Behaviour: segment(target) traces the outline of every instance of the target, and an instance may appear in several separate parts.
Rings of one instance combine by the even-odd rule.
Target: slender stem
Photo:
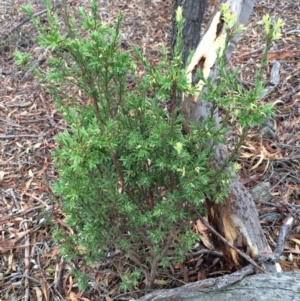
[[[95,112],[99,125],[102,131],[103,134],[105,131],[104,121],[102,119],[100,115],[99,109],[97,101],[97,98],[94,91],[92,92],[93,96],[92,99]]]
[[[120,167],[118,157],[116,153],[112,152],[111,154],[111,158],[113,162],[117,172],[119,179],[121,182],[122,189],[125,189],[126,192],[133,201],[136,202],[136,200],[133,193],[129,187],[125,184],[125,179],[124,181],[123,173]]]
[[[173,133],[174,126],[175,120],[175,116],[176,100],[176,92],[177,88],[176,83],[175,81],[172,86],[171,97],[171,133]]]
[[[137,254],[132,253],[132,250],[135,249],[131,247],[129,250],[123,250],[125,251],[127,256],[135,263],[144,274],[145,275],[145,279],[146,283],[149,283],[149,272],[147,271],[147,267],[146,267],[142,264],[138,258]],[[118,231],[120,237],[125,240],[128,240],[124,235],[118,226],[117,228],[116,226],[116,230]],[[117,247],[117,244],[116,245]]]
[[[151,265],[151,269],[150,274],[149,281],[147,284],[147,289],[151,289],[153,286],[157,272],[157,268],[159,263],[161,260],[166,254],[170,247],[174,239],[174,235],[173,233],[169,233],[169,236],[167,240],[164,248],[160,254],[155,257]]]
[[[212,183],[217,177],[219,175],[224,171],[233,160],[237,153],[239,148],[240,148],[243,143],[248,132],[247,130],[244,130],[241,136],[239,141],[235,146],[233,150],[228,158],[226,158],[225,163],[222,164],[221,168],[219,168],[210,180],[210,183]]]

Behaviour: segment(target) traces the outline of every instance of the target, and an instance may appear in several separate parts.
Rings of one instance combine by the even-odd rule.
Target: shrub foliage
[[[214,118],[208,119],[201,124],[191,124],[191,132],[187,135],[183,134],[182,127],[183,118],[180,114],[176,101],[182,93],[195,93],[188,83],[181,62],[181,32],[183,21],[178,10],[177,18],[179,31],[173,57],[169,59],[167,51],[162,48],[162,56],[158,66],[152,66],[137,48],[127,51],[120,49],[120,38],[121,14],[113,29],[98,19],[98,8],[95,2],[91,4],[91,11],[79,10],[80,22],[70,15],[66,5],[60,17],[52,12],[48,1],[47,25],[42,24],[38,18],[33,18],[39,32],[38,39],[40,46],[48,49],[51,54],[47,60],[47,68],[38,70],[37,74],[44,85],[55,97],[56,105],[69,127],[55,138],[58,146],[53,154],[55,166],[59,173],[59,179],[53,186],[55,192],[62,197],[60,205],[67,218],[67,223],[73,230],[71,234],[57,231],[56,236],[65,257],[69,260],[79,257],[89,264],[106,258],[109,252],[121,252],[127,260],[119,269],[124,291],[137,284],[142,277],[147,287],[151,287],[159,270],[168,266],[170,259],[181,262],[199,238],[191,230],[191,222],[195,220],[194,209],[205,211],[202,201],[207,197],[219,203],[226,194],[229,182],[236,169],[230,160],[225,163],[230,169],[222,167],[218,170],[211,168],[215,146],[224,142],[228,128],[225,121],[217,127]],[[213,87],[209,81],[205,81],[207,92],[204,98],[214,102],[213,110],[222,104],[227,116],[234,116],[240,120],[244,136],[250,126],[258,125],[271,114],[270,106],[259,106],[258,100],[261,89],[248,92],[243,90],[236,82],[236,72],[228,73],[222,60],[219,65],[221,74],[217,87]],[[15,56],[18,63],[22,63],[22,57],[18,51]],[[32,14],[28,7],[23,8],[28,14]]]

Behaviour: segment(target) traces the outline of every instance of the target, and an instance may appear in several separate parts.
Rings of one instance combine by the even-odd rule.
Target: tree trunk
[[[271,253],[271,250],[267,243],[259,221],[258,213],[256,209],[255,204],[249,192],[240,181],[237,176],[230,184],[229,193],[228,197],[221,203],[217,204],[207,199],[208,209],[209,221],[218,232],[229,242],[239,249],[253,257],[259,254]],[[186,67],[188,77],[191,83],[195,84],[200,80],[196,78],[196,69],[201,68],[203,72],[204,76],[214,78],[216,73],[216,51],[225,40],[225,33],[220,11],[218,5],[200,42],[196,46],[196,41],[198,41],[200,36],[200,27],[203,20],[203,15],[206,0],[194,1],[183,1],[177,0],[174,10],[178,4],[182,6],[185,20],[185,25],[183,33],[185,63],[188,50],[196,50],[190,62]],[[207,102],[201,102],[201,92],[196,99],[191,95],[183,95],[181,103],[181,111],[185,118],[184,129],[187,133],[190,121],[196,121],[200,123],[211,113],[211,104]],[[253,9],[255,0],[229,0],[221,2],[228,2],[231,12],[236,14],[239,23],[245,25],[247,22]],[[235,250],[229,247],[221,241],[217,241],[217,247],[223,251],[226,258],[237,268],[245,265]],[[219,145],[216,149],[214,167],[220,168],[228,155],[227,147],[223,145]],[[231,38],[228,48],[224,50],[228,61],[238,41],[239,36],[238,34]],[[219,117],[217,111],[215,117],[218,125]],[[274,266],[269,266],[268,270],[274,270]],[[195,16],[194,12],[197,12],[197,23],[195,20]]]
[[[177,29],[177,25],[175,21],[175,14],[176,8],[180,6],[183,7],[183,16],[185,20],[185,25],[182,33],[184,38],[184,43],[182,51],[183,51],[183,66],[185,66],[190,50],[195,50],[200,40],[201,31],[201,27],[205,11],[207,0],[195,1],[176,0],[175,2],[173,17],[173,27],[172,42],[172,46],[174,46],[176,39]]]

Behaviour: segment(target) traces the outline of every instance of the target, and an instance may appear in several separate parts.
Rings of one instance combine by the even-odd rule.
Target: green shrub
[[[158,66],[154,67],[146,60],[138,49],[131,52],[121,50],[119,37],[121,15],[114,29],[98,20],[97,4],[92,3],[90,15],[80,8],[81,24],[71,17],[65,6],[62,20],[55,14],[50,13],[50,5],[48,1],[47,27],[41,24],[38,18],[33,19],[39,31],[38,40],[40,46],[51,50],[47,68],[39,70],[38,76],[47,89],[55,96],[56,105],[70,128],[54,138],[58,145],[53,155],[55,166],[59,173],[59,180],[53,184],[54,191],[62,197],[60,205],[67,218],[67,223],[73,230],[72,234],[56,231],[56,238],[67,261],[78,257],[90,264],[106,257],[109,251],[120,251],[128,261],[119,268],[123,290],[129,289],[143,278],[147,288],[152,287],[158,270],[169,265],[168,251],[173,250],[172,261],[182,261],[199,238],[191,230],[190,222],[195,220],[194,209],[206,211],[201,199],[209,198],[219,203],[226,194],[229,182],[237,168],[228,160],[226,167],[231,165],[232,174],[224,166],[216,171],[211,166],[216,145],[224,142],[228,128],[225,121],[217,129],[214,119],[207,119],[200,125],[192,124],[190,134],[184,135],[182,129],[183,118],[179,113],[176,103],[177,96],[183,93],[195,93],[195,89],[189,87],[185,73],[181,68],[181,31],[184,21],[178,17],[178,34],[174,57],[170,61],[166,50],[162,48],[162,57]],[[244,136],[249,127],[261,123],[262,117],[268,117],[271,113],[270,107],[257,105],[259,93],[243,91],[235,81],[236,73],[226,73],[224,64],[220,63],[221,78],[217,81],[220,88],[211,86],[209,81],[205,81],[208,91],[205,97],[214,100],[216,105],[223,105],[229,117],[232,113],[241,118]],[[257,108],[251,122],[244,122],[245,106],[250,109]],[[18,52],[15,59],[23,60]],[[26,6],[25,11],[30,14],[30,9]],[[235,99],[234,107],[229,100]],[[224,93],[224,84],[228,93]]]

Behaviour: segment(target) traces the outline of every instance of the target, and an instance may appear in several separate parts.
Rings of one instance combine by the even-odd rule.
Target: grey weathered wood
[[[176,299],[176,301],[259,301],[300,301],[300,272],[290,272],[288,273],[269,273],[250,276],[235,284],[229,286],[219,291],[215,291],[208,289],[204,289],[200,291],[188,293]],[[156,299],[161,301],[170,299]]]
[[[169,290],[162,290],[149,294],[136,301],[167,301],[171,300],[182,301],[280,301],[300,301],[300,272],[290,272],[286,273],[268,273],[249,276],[238,282],[217,290],[218,281],[222,282],[222,278],[227,276],[220,277],[216,279],[208,279],[201,281],[201,285],[196,283],[191,283],[181,287]]]
[[[268,273],[252,275],[245,278],[245,276],[254,272],[253,266],[250,265],[230,275],[221,276],[217,278],[211,278],[196,282],[187,284],[181,287],[166,290],[154,291],[137,300],[138,301],[168,301],[172,300],[181,301],[260,301],[271,301],[275,300],[290,301],[300,301],[300,272],[276,273]]]

